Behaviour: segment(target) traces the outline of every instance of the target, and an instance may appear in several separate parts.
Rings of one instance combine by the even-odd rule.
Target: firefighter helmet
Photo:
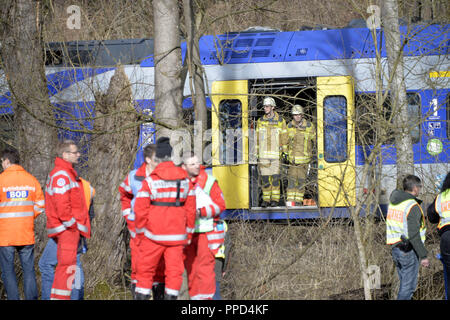
[[[292,112],[291,110],[292,115],[299,115],[299,114],[303,115],[304,113],[303,107],[297,104],[292,107]]]
[[[267,106],[267,105],[275,107],[276,105],[275,100],[271,97],[266,97],[265,99],[264,97],[263,106]]]

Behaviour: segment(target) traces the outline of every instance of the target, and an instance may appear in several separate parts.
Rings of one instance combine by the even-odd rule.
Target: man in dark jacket
[[[387,244],[391,246],[392,250],[392,255],[400,280],[400,285],[397,300],[410,300],[415,290],[417,285],[419,265],[424,267],[428,267],[427,251],[424,245],[426,232],[424,215],[420,204],[422,201],[416,198],[420,193],[422,186],[420,178],[413,175],[409,175],[403,179],[403,190],[394,190],[391,195],[386,222],[387,228]]]

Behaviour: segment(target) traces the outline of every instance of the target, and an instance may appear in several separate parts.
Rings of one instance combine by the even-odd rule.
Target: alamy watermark
[[[368,5],[366,12],[371,14],[366,20],[366,22],[367,28],[371,29],[371,30],[380,28],[381,26],[381,11],[379,6],[377,5],[370,5],[369,7]]]
[[[77,29],[78,31],[81,27],[81,9],[79,6],[75,5],[71,5],[67,7],[66,11],[70,16],[67,18],[66,23],[67,28],[71,30]]]

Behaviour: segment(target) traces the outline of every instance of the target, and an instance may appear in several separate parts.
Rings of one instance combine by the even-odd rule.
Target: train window
[[[356,95],[355,103],[356,115],[356,143],[359,145],[373,145],[382,139],[382,144],[392,144],[395,140],[392,123],[389,122],[392,117],[392,106],[389,94],[384,101],[381,110],[377,109],[376,97],[375,93],[362,93]],[[412,138],[412,143],[418,143],[420,140],[420,130],[421,110],[420,95],[416,93],[407,93],[409,123],[413,124],[410,130]]]
[[[355,122],[356,126],[356,143],[359,145],[375,145],[381,138],[383,139],[382,144],[389,144],[394,143],[394,137],[391,126],[388,122],[391,116],[391,103],[389,95],[386,98],[383,103],[381,110],[377,107],[376,97],[376,93],[363,93],[359,94],[356,94],[355,101],[356,118]]]
[[[221,142],[219,154],[220,164],[233,164],[242,163],[243,159],[242,148],[242,105],[240,100],[233,99],[231,100],[224,100],[220,102],[219,109],[219,125],[221,137]]]
[[[325,161],[332,163],[342,162],[346,161],[348,157],[347,150],[347,99],[343,96],[327,96],[324,100],[324,151]]]
[[[418,143],[420,140],[420,130],[421,114],[421,110],[420,95],[416,93],[407,93],[408,109],[408,115],[410,122],[412,126],[410,130],[411,135],[412,139],[412,143]]]

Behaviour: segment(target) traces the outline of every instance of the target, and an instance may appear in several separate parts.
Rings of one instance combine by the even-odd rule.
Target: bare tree
[[[182,68],[181,57],[180,23],[178,2],[174,0],[153,0],[154,26],[154,53],[155,75],[155,118],[159,124],[157,127],[157,136],[171,136],[170,131],[180,126],[181,109],[183,94],[183,84],[181,80],[181,72]]]
[[[408,124],[408,117],[406,88],[404,80],[403,47],[400,38],[400,33],[398,19],[398,7],[397,0],[384,0],[382,8],[382,18],[386,39],[386,47],[389,70],[389,80],[393,109],[393,119],[395,134],[395,142],[397,153],[397,184],[399,184],[405,175],[414,173],[413,152],[412,141]]]
[[[185,24],[185,28],[187,43],[187,65],[189,72],[189,80],[190,90],[192,93],[191,97],[194,108],[195,116],[195,120],[194,135],[195,143],[201,150],[195,150],[201,162],[203,159],[203,133],[207,128],[207,113],[205,93],[204,74],[200,58],[199,41],[200,35],[200,29],[203,19],[203,8],[199,8],[198,2],[193,3],[192,0],[183,0],[183,5]]]
[[[118,272],[122,272],[122,268],[126,258],[126,238],[128,234],[121,214],[119,198],[117,188],[124,178],[127,172],[133,163],[137,148],[138,140],[138,127],[134,124],[139,120],[134,107],[131,86],[122,66],[118,66],[110,82],[106,95],[96,95],[96,116],[94,120],[94,131],[100,134],[92,134],[90,141],[87,179],[92,182],[96,192],[96,196],[94,202],[96,217],[93,221],[93,233],[91,242],[92,252],[89,256],[90,263],[86,265],[92,275],[103,275],[106,280]]]
[[[19,149],[23,166],[37,178],[43,186],[52,164],[52,151],[56,138],[56,131],[54,127],[54,118],[48,95],[40,30],[39,1],[17,0],[19,1],[3,1],[1,15],[2,21],[2,43],[1,48],[2,64],[11,94],[12,106],[15,115],[14,119],[16,131],[15,145]]]

